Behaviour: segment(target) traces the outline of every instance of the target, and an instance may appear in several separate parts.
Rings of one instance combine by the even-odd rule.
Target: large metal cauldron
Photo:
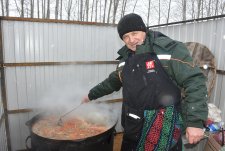
[[[104,132],[98,135],[80,140],[58,140],[42,137],[36,134],[32,131],[32,128],[33,124],[37,122],[42,116],[43,118],[43,114],[39,114],[35,116],[30,120],[26,122],[26,124],[29,128],[30,132],[30,136],[27,137],[26,142],[27,149],[33,151],[113,151],[113,142],[115,129],[115,125],[114,124],[111,128]],[[28,147],[27,143],[28,139],[31,139],[31,148]]]

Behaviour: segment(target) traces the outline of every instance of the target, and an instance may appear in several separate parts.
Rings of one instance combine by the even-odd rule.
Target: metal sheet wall
[[[80,25],[57,23],[24,22],[18,21],[9,21],[3,20],[3,36],[4,58],[4,63],[39,62],[55,62],[78,61],[101,61],[114,60],[117,56],[116,51],[121,45],[121,41],[116,33],[115,27],[107,26]],[[39,100],[38,96],[42,96],[45,91],[54,83],[57,81],[61,82],[66,80],[75,82],[78,81],[82,84],[91,85],[107,76],[108,73],[115,69],[115,65],[94,65],[96,66],[88,65],[78,65],[72,66],[59,66],[25,67],[12,67],[6,68],[7,97],[8,109],[9,110],[21,109],[36,106],[35,102]]]
[[[214,55],[216,59],[216,63],[217,69],[224,70],[225,70],[225,62],[224,58],[225,52],[225,18],[218,18],[220,19],[215,19],[211,20],[196,22],[191,23],[168,26],[153,28],[153,30],[157,30],[160,31],[174,39],[184,42],[198,42],[208,47]],[[223,75],[218,75],[217,73],[217,79],[215,85],[214,90],[209,101],[210,102],[214,103],[218,108],[222,110],[222,119],[225,119],[225,94],[221,92],[225,92],[225,76]]]
[[[58,89],[68,86],[76,88],[80,87],[81,90],[88,92],[88,89],[106,78],[111,71],[115,70],[116,65],[63,65],[59,66],[49,66],[27,67],[12,67],[6,68],[6,81],[7,85],[6,89],[7,93],[7,100],[8,110],[15,110],[29,108],[33,108],[37,107],[40,99],[50,90],[54,87],[58,87]],[[74,94],[77,94],[76,90],[74,90]]]
[[[7,21],[3,20],[3,31],[4,51],[4,59],[5,63],[20,62],[45,62],[54,61],[58,62],[69,61],[85,61],[114,60],[117,56],[116,50],[121,46],[121,41],[118,37],[115,27],[111,26],[84,25],[71,24],[55,23],[26,22],[18,21]]]
[[[3,34],[4,62],[9,63],[34,62],[54,62],[77,61],[109,61],[113,60],[117,57],[116,50],[123,44],[118,37],[115,27],[109,26],[85,25],[58,23],[50,23],[2,20]],[[116,65],[60,65],[58,66],[33,66],[9,67],[5,68],[5,72],[7,95],[8,110],[12,110],[36,107],[38,103],[47,92],[54,86],[58,85],[62,87],[71,83],[74,87],[78,85],[85,85],[85,91],[91,87],[104,79],[114,69]],[[153,29],[161,31],[165,34],[177,40],[185,42],[193,41],[201,43],[207,46],[212,51],[216,58],[218,69],[225,70],[224,60],[223,58],[225,50],[225,32],[224,30],[225,18],[219,19],[164,27],[160,27]],[[26,121],[36,114],[34,113],[9,114],[9,125],[12,148],[12,150],[25,149],[25,139],[28,134],[25,124]],[[225,90],[225,83],[224,76],[218,75],[213,95],[210,99],[210,102],[214,102],[223,112],[222,115],[225,120],[224,105],[225,94],[221,93]],[[121,92],[108,96],[108,98],[117,98],[121,97]]]
[[[58,62],[81,61],[110,61],[115,60],[118,56],[116,52],[120,48],[122,43],[117,34],[115,27],[111,26],[85,25],[58,23],[30,22],[22,21],[16,21],[2,20],[4,63],[17,63],[40,62]],[[55,93],[67,93],[65,91],[72,91],[70,88],[74,89],[74,100],[75,100],[82,96],[76,97],[76,95],[80,95],[88,92],[89,89],[103,80],[116,68],[115,64],[73,64],[69,65],[37,66],[20,66],[6,67],[5,70],[6,90],[7,106],[8,110],[15,110],[31,108],[36,108],[39,106],[39,102],[53,89],[58,89]],[[25,139],[29,134],[28,129],[24,123],[36,114],[32,113],[9,114],[9,125],[11,145],[12,151],[16,150],[25,149]],[[121,98],[121,91],[105,97],[100,99]],[[82,93],[77,91],[77,87],[82,88]],[[55,96],[47,96],[53,98]]]

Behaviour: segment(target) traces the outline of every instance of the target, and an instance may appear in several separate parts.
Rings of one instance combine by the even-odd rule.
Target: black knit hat
[[[134,31],[142,31],[146,32],[146,27],[142,19],[139,15],[133,13],[125,15],[122,19],[121,17],[121,20],[119,22],[117,27],[118,33],[121,39],[122,39],[123,35],[129,32]]]

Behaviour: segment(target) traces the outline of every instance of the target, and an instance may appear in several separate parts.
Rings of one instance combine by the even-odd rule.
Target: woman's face
[[[136,46],[139,45],[143,44],[144,41],[146,36],[146,33],[142,31],[134,31],[127,33],[122,36],[124,37],[122,37],[125,44],[130,50],[135,51],[136,51]]]

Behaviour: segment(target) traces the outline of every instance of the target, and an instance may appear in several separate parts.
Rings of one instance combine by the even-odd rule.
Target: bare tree
[[[80,0],[80,8],[79,6],[80,10],[80,14],[79,12],[80,16],[81,17],[79,17],[81,22],[82,21],[84,20],[82,19],[83,13],[83,0]]]
[[[160,24],[161,14],[160,15],[161,10],[161,6],[160,3],[161,5],[160,1],[161,0],[157,1],[159,2],[158,5],[159,10],[158,15],[158,24]]]
[[[108,13],[107,23],[109,23],[110,17],[111,8],[112,4],[112,0],[110,0],[109,6]]]
[[[197,13],[197,18],[201,17],[200,16],[201,8],[202,0],[198,0],[198,4]]]
[[[223,14],[225,6],[225,0],[222,4],[221,2],[221,16]]]
[[[214,14],[215,16],[218,15],[218,2],[219,4],[218,0],[216,0],[215,9],[215,13]]]
[[[16,8],[19,14],[21,14],[21,11],[18,5],[16,0],[15,1]]]
[[[29,2],[25,1],[24,5],[25,3],[25,13],[23,14],[27,14],[23,16],[28,17],[29,17],[29,11],[30,13],[29,8]]]
[[[72,4],[72,0],[68,0],[67,7],[67,20],[70,20],[71,12]]]
[[[45,2],[47,1],[43,0],[42,1],[42,18],[45,18]]]
[[[147,25],[149,26],[150,22],[149,23],[150,18],[150,14],[151,6],[151,0],[149,0],[148,7],[147,21]]]
[[[86,10],[86,21],[88,21],[89,15],[89,0],[86,0],[85,4]]]
[[[203,2],[202,1],[204,0],[198,0],[198,18],[200,18],[203,14],[202,15],[203,11],[203,4],[202,6]]]
[[[100,12],[99,10],[99,22],[103,21],[102,20],[102,1],[100,0],[99,3],[100,7],[99,5]]]
[[[6,12],[6,16],[9,16],[9,0],[6,0],[5,2]]]
[[[132,13],[133,11],[134,13],[137,3],[138,0],[136,0],[134,5]]]
[[[1,0],[1,4],[2,16],[4,16],[4,5],[3,0]]]
[[[52,14],[57,19],[62,19],[64,14],[65,14],[68,20],[72,20],[71,14],[74,14],[74,18],[76,18],[81,21],[93,21],[107,23],[115,23],[117,19],[123,17],[127,9],[134,12],[138,10],[143,9],[141,11],[145,13],[147,17],[147,25],[151,24],[150,23],[150,18],[156,17],[156,23],[160,24],[163,22],[170,23],[168,22],[176,20],[177,15],[179,18],[179,20],[185,20],[189,17],[193,18],[191,19],[215,15],[224,14],[225,4],[225,0],[181,0],[169,0],[165,1],[157,0],[149,0],[143,3],[145,1],[135,0],[77,0],[38,0],[40,1],[32,0],[1,0],[0,4],[1,8],[1,16],[8,16],[11,11],[19,12],[18,13],[20,17],[28,17],[35,18],[33,17],[42,18],[50,18]],[[146,13],[143,11],[145,11],[142,6],[147,6]],[[14,5],[13,10],[11,9],[11,5]],[[128,5],[129,1],[132,5]],[[172,6],[177,8],[172,9]],[[182,12],[182,16],[176,14],[181,14]],[[62,10],[65,8],[66,11]],[[190,16],[186,14],[192,15]],[[171,5],[176,4],[178,5]],[[176,11],[173,10],[180,10]]]
[[[203,19],[204,15],[204,0],[202,0],[201,3],[202,3],[201,6],[201,16]]]
[[[170,0],[168,6],[167,21],[167,23],[169,23],[170,13],[171,4],[171,0]]]
[[[21,2],[21,12],[20,17],[24,17],[24,0],[19,1]]]
[[[47,0],[47,11],[46,18],[49,19],[50,19],[50,0]]]
[[[39,1],[37,1],[37,14],[38,18],[40,18],[39,14],[40,14]]]
[[[62,9],[63,3],[62,5],[62,0],[60,2],[60,20],[62,20]]]
[[[185,21],[186,19],[186,10],[187,12],[186,8],[187,4],[186,0],[182,0],[182,4],[183,8],[182,6],[183,10],[183,13],[182,11],[183,16],[182,20]],[[170,1],[171,3],[171,0]]]
[[[30,0],[30,13],[31,11],[30,17],[33,18],[34,16],[34,0]]]
[[[114,6],[113,13],[113,23],[115,23],[116,16],[117,10],[119,4],[119,0],[114,0],[114,4],[113,2]]]
[[[91,23],[93,19],[94,4],[94,0],[92,2],[92,4],[91,17]]]
[[[122,5],[121,18],[124,16],[126,8],[127,0],[123,0]]]
[[[104,23],[105,23],[106,13],[107,1],[108,0],[105,0],[104,7],[103,22]]]
[[[195,0],[192,0],[192,12],[191,10],[192,14],[192,16],[191,14],[193,20],[195,17]]]
[[[74,4],[73,2],[73,8],[72,6],[71,14],[73,14],[73,20],[78,20],[77,13],[77,9],[79,8],[75,6],[78,6],[78,1],[76,0]]]
[[[95,7],[95,22],[97,22],[97,18],[98,14],[97,16],[98,12],[98,0],[96,0]]]
[[[59,6],[59,0],[56,0],[55,9],[55,19],[58,19]]]
[[[207,17],[212,16],[210,15],[211,11],[211,0],[209,0],[208,4],[207,13]]]

